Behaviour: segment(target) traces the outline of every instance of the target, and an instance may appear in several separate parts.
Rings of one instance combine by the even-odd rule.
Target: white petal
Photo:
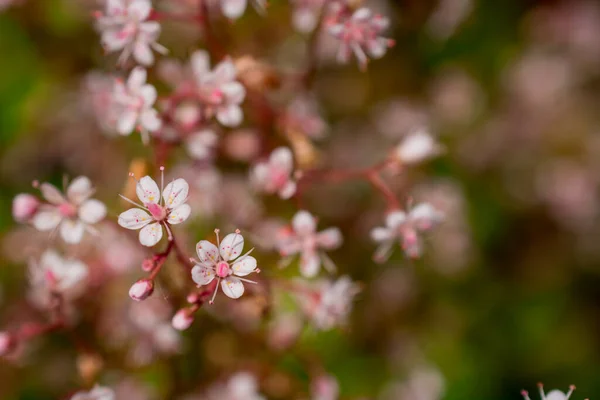
[[[300,8],[293,13],[292,17],[292,21],[295,28],[299,31],[303,33],[308,33],[314,30],[318,22],[317,16],[315,12],[307,8]]]
[[[229,127],[235,127],[241,124],[243,118],[243,114],[242,109],[238,106],[234,104],[222,107],[219,107],[216,116],[218,121],[223,125]]]
[[[117,131],[122,135],[129,135],[134,130],[139,115],[138,111],[126,109],[128,110],[123,111],[119,117],[117,121]]]
[[[195,133],[189,136],[186,140],[186,147],[189,154],[194,158],[199,160],[203,160],[209,157],[212,151],[216,144],[218,137],[216,133],[213,130],[207,129],[202,131]]]
[[[144,84],[140,89],[139,93],[140,97],[142,97],[145,106],[148,107],[152,106],[155,102],[157,97],[157,92],[154,86],[153,86],[149,84]]]
[[[199,259],[202,263],[208,265],[212,265],[216,264],[219,258],[219,251],[217,247],[212,243],[206,240],[202,240],[197,243],[196,248]]]
[[[422,203],[417,205],[411,210],[409,214],[409,218],[415,225],[420,231],[425,231],[430,229],[437,224],[442,221],[443,217],[442,213],[434,208],[431,204],[427,203]]]
[[[95,199],[91,199],[84,202],[80,207],[78,213],[80,219],[85,222],[89,224],[94,224],[98,222],[103,219],[106,215],[106,206],[100,201]]]
[[[133,49],[133,56],[136,61],[141,64],[145,66],[151,66],[154,62],[154,56],[152,51],[148,42],[144,40],[138,39],[135,43]]]
[[[166,207],[172,209],[177,207],[183,204],[187,199],[189,191],[189,186],[186,180],[180,178],[171,182],[167,185],[163,191],[163,198],[165,202]]]
[[[137,20],[142,21],[148,18],[152,9],[150,1],[132,1],[128,9],[129,13],[137,19]]]
[[[369,55],[374,59],[378,59],[384,56],[387,50],[388,46],[388,40],[380,37],[367,41],[366,45]]]
[[[221,282],[221,286],[224,293],[229,297],[233,299],[236,299],[242,296],[244,292],[244,286],[242,282],[237,278],[229,276],[231,277],[224,278]]]
[[[199,51],[195,51],[191,56],[190,62],[193,72],[197,79],[202,79],[210,70],[210,59],[209,54],[205,51],[201,50]]]
[[[47,211],[42,211],[37,213],[33,218],[32,222],[35,228],[41,231],[46,231],[54,229],[60,222],[62,218],[58,210],[51,210]]]
[[[93,188],[90,180],[87,177],[81,176],[73,180],[70,184],[67,189],[67,197],[69,201],[75,204],[79,204],[88,198],[93,192]]]
[[[221,84],[234,81],[237,74],[237,70],[233,62],[229,59],[225,59],[227,60],[221,62],[217,64],[213,72],[213,75],[217,82]]]
[[[322,231],[317,234],[317,242],[321,248],[328,249],[334,249],[340,246],[343,241],[341,231],[337,228],[329,228]]]
[[[386,228],[381,227],[377,227],[372,230],[370,234],[373,241],[377,242],[381,242],[386,241],[392,238],[393,234],[391,230]]]
[[[140,123],[143,128],[150,132],[154,132],[160,129],[162,125],[162,120],[159,118],[158,113],[155,109],[150,108],[143,111],[140,117]]]
[[[153,219],[147,212],[141,209],[137,208],[132,208],[120,214],[118,218],[118,224],[126,229],[130,229],[134,230],[139,229],[145,226],[150,223]]]
[[[292,153],[290,149],[286,147],[279,147],[274,150],[270,155],[269,162],[271,166],[280,170],[287,171],[291,172],[293,168],[293,158]]]
[[[73,244],[79,243],[83,236],[85,228],[84,224],[78,220],[65,219],[61,224],[60,228],[60,232],[61,236],[65,242]]]
[[[153,223],[142,228],[139,234],[139,240],[142,245],[149,247],[151,247],[158,243],[162,237],[163,233],[163,229],[160,223]]]
[[[372,13],[370,9],[365,7],[359,8],[361,9],[356,10],[352,16],[352,19],[358,21],[363,20],[367,20],[372,17]]]
[[[316,220],[309,212],[301,210],[297,212],[293,218],[292,222],[292,226],[295,232],[300,236],[304,236],[309,235],[314,233],[316,228]]]
[[[393,211],[395,212],[390,212],[386,217],[386,226],[391,229],[395,229],[406,221],[406,214],[402,211]]]
[[[257,261],[254,257],[250,256],[246,256],[242,261],[235,262],[232,266],[233,273],[238,276],[245,276],[255,271],[257,266]]]
[[[169,224],[178,224],[184,222],[189,216],[191,212],[191,207],[187,204],[182,204],[170,212],[168,219]]]
[[[281,199],[288,199],[292,197],[296,192],[297,186],[296,182],[290,180],[280,189],[278,193]]]
[[[241,255],[244,245],[244,239],[242,235],[235,233],[231,233],[226,236],[221,240],[220,249],[220,254],[223,260],[227,261],[232,260],[236,258]]]
[[[147,73],[145,69],[141,67],[135,67],[130,74],[127,83],[127,88],[130,92],[137,93],[145,83],[147,78]]]
[[[302,275],[307,278],[311,278],[317,275],[319,271],[321,262],[319,257],[317,253],[312,251],[305,251],[301,253],[300,266],[300,270]]]
[[[238,104],[242,103],[246,95],[246,91],[244,87],[241,83],[236,81],[232,82],[226,83],[220,86],[221,91],[225,96],[227,100],[227,103],[232,104]]]
[[[261,162],[256,164],[252,170],[251,175],[251,179],[252,183],[262,189],[268,184],[269,180],[269,167],[265,162]]]
[[[140,179],[136,186],[136,193],[141,202],[145,205],[146,204],[153,203],[158,204],[160,197],[160,191],[157,184],[150,176],[145,176],[141,179]]]
[[[57,205],[64,203],[66,200],[62,194],[54,185],[47,183],[42,183],[40,186],[41,193],[46,200],[51,203]]]
[[[210,268],[206,267],[202,265],[195,265],[192,269],[191,274],[194,282],[199,285],[206,285],[210,283],[215,277],[215,271]]]
[[[243,15],[247,5],[247,0],[222,0],[222,11],[225,16],[231,19],[236,19]]]

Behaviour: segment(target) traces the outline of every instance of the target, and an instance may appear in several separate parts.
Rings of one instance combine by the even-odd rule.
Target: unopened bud
[[[12,213],[15,220],[19,222],[24,222],[30,219],[37,211],[39,204],[39,200],[35,197],[31,195],[27,194],[18,194],[13,200],[12,209]]]
[[[182,331],[188,329],[194,321],[194,317],[188,308],[183,308],[178,311],[172,318],[172,326],[176,329]]]
[[[149,279],[140,279],[132,285],[129,291],[129,295],[133,300],[140,301],[144,300],[152,294],[154,290],[154,284],[153,280]]]

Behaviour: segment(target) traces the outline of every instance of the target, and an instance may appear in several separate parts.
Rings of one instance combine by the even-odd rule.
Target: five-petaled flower
[[[283,199],[287,199],[295,194],[297,186],[296,181],[292,178],[293,166],[293,158],[292,153],[288,147],[279,147],[272,152],[268,160],[257,163],[251,171],[251,180],[256,188],[266,193],[271,194],[277,193]]]
[[[149,21],[152,9],[151,2],[147,0],[106,0],[106,13],[96,12],[97,26],[102,33],[100,38],[104,48],[108,52],[123,51],[119,57],[119,63],[123,64],[132,55],[137,62],[143,65],[151,65],[154,61],[152,49],[166,55],[167,49],[156,42],[161,30],[160,24],[156,21]]]
[[[94,388],[89,391],[81,391],[76,393],[70,400],[115,400],[116,396],[113,390],[109,388],[96,385]]]
[[[381,243],[374,256],[374,260],[378,262],[384,262],[389,256],[395,240],[399,240],[402,247],[408,256],[415,258],[420,256],[422,251],[422,242],[418,234],[421,232],[427,232],[441,222],[443,218],[443,214],[428,203],[420,203],[409,210],[408,213],[400,210],[396,210],[389,213],[386,217],[386,227],[376,227],[371,232],[372,239],[377,242]]]
[[[380,15],[375,15],[367,8],[363,7],[355,11],[350,18],[341,19],[329,26],[329,33],[341,41],[340,47],[337,55],[338,61],[344,63],[348,62],[353,52],[362,69],[366,68],[369,56],[374,59],[382,58],[388,49],[394,45],[394,41],[380,36],[382,31],[388,28],[389,24],[389,19]]]
[[[543,386],[540,382],[538,385],[541,400],[568,400],[572,394],[575,389],[574,385],[569,386],[569,392],[565,393],[559,390],[553,390],[546,394],[545,394]],[[523,390],[521,393],[525,400],[531,400],[527,391]]]
[[[287,257],[300,254],[300,271],[304,277],[313,277],[317,275],[322,262],[327,269],[331,272],[335,271],[335,266],[323,250],[331,250],[339,247],[342,242],[342,236],[340,230],[334,227],[326,229],[320,232],[316,232],[317,221],[309,212],[300,210],[293,216],[291,227],[284,228],[278,241],[278,248],[282,256]],[[285,261],[289,262],[289,258]]]
[[[119,112],[117,123],[117,131],[122,135],[130,135],[136,127],[140,132],[144,143],[147,143],[149,139],[149,132],[154,132],[161,128],[162,124],[157,112],[153,107],[157,97],[156,89],[150,84],[146,84],[147,74],[145,69],[141,67],[137,67],[132,70],[126,83],[121,80],[117,80],[113,94],[113,100]]]
[[[65,197],[54,185],[47,183],[42,183],[39,187],[44,198],[48,203],[40,204],[27,212],[35,212],[29,219],[35,228],[41,231],[52,231],[58,228],[61,236],[65,242],[73,244],[80,243],[86,230],[96,234],[96,230],[90,225],[96,224],[106,216],[106,207],[102,202],[90,198],[95,190],[87,177],[80,176],[73,180],[67,188]]]
[[[191,272],[193,281],[200,286],[210,284],[216,277],[218,280],[210,303],[213,303],[220,284],[223,291],[228,297],[236,299],[242,296],[244,292],[244,287],[243,282],[252,283],[257,283],[241,277],[243,277],[253,272],[259,272],[256,259],[249,255],[254,249],[249,250],[246,254],[241,255],[244,245],[244,239],[239,230],[227,235],[219,243],[219,230],[216,228],[215,232],[217,236],[217,246],[206,240],[199,241],[196,246],[198,260],[192,259],[195,264]]]
[[[169,240],[173,240],[170,225],[178,224],[185,221],[191,213],[191,208],[186,202],[188,198],[189,186],[187,182],[181,178],[173,180],[163,190],[164,180],[164,168],[161,166],[161,187],[160,191],[157,184],[151,177],[146,176],[136,182],[136,193],[142,205],[122,196],[125,200],[139,207],[130,209],[120,214],[118,220],[119,225],[125,228],[135,230],[140,229],[139,240],[142,245],[151,247],[158,243],[163,235],[162,225],[167,231]],[[133,174],[129,174],[134,178]]]

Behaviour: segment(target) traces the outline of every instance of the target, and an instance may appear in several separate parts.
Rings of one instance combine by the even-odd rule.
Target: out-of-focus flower
[[[207,128],[205,128],[186,137],[185,144],[186,149],[190,156],[198,160],[203,160],[207,159],[211,156],[218,141],[218,137],[214,130]]]
[[[313,31],[317,26],[319,22],[319,17],[321,14],[325,1],[323,0],[292,0],[293,11],[292,16],[292,22],[296,30],[303,33],[308,33]]]
[[[203,398],[205,400],[221,400],[225,399],[230,400],[263,400],[267,399],[258,392],[258,384],[256,378],[251,374],[247,372],[239,372],[229,378],[228,382],[224,384],[217,384],[209,389]]]
[[[183,308],[178,311],[173,317],[171,323],[174,328],[181,331],[188,329],[190,327],[194,320],[193,316],[187,308]]]
[[[120,107],[120,112],[117,121],[117,131],[122,135],[130,135],[134,129],[138,129],[142,136],[142,140],[147,144],[149,137],[149,132],[155,132],[162,126],[162,122],[158,116],[157,111],[153,108],[157,95],[156,89],[150,84],[146,84],[147,74],[145,69],[141,67],[136,67],[131,73],[126,83],[120,80],[116,83],[113,94],[115,103]]]
[[[352,53],[357,59],[362,70],[368,65],[369,57],[376,59],[383,57],[389,48],[394,45],[394,41],[380,36],[383,31],[389,27],[389,19],[380,15],[375,15],[367,8],[363,7],[355,11],[352,16],[346,19],[341,19],[329,26],[329,32],[341,42],[337,57],[338,61],[344,63],[348,62]]]
[[[262,14],[265,12],[267,4],[267,0],[208,0],[214,4],[218,4],[220,7],[222,13],[228,18],[233,20],[241,17],[244,13],[247,7],[248,1],[250,1],[255,9]]]
[[[279,251],[282,256],[287,257],[300,254],[300,270],[302,275],[308,278],[317,276],[322,262],[331,273],[335,270],[335,266],[323,250],[330,250],[338,248],[342,242],[342,236],[340,230],[334,227],[326,229],[320,232],[316,232],[317,221],[309,212],[301,210],[296,213],[292,220],[291,227],[282,232],[278,246]]]
[[[538,384],[541,400],[568,400],[574,391],[576,386],[572,385],[569,388],[569,392],[565,393],[559,390],[553,390],[545,394],[542,383]],[[521,393],[525,400],[530,400],[530,398],[527,391],[523,390]]]
[[[314,379],[311,383],[311,400],[337,400],[339,395],[339,385],[337,381],[334,376],[328,375],[321,375]]]
[[[315,99],[309,96],[302,95],[295,98],[286,109],[279,122],[283,131],[293,130],[304,134],[312,139],[320,139],[324,137],[327,131],[328,127],[326,123],[321,117]]]
[[[152,10],[152,6],[150,0],[106,0],[106,13],[96,12],[97,26],[101,34],[101,42],[107,52],[123,51],[119,57],[119,63],[123,64],[132,55],[137,62],[143,65],[151,65],[154,61],[153,49],[159,53],[166,54],[168,49],[157,43],[157,39],[160,34],[161,28],[158,22],[148,20]]]
[[[241,255],[244,245],[244,239],[239,230],[226,236],[219,243],[219,230],[215,230],[217,237],[217,246],[208,241],[204,240],[199,241],[196,246],[197,254],[200,260],[193,260],[196,264],[191,271],[192,279],[199,285],[208,285],[216,276],[218,281],[210,303],[213,303],[217,293],[220,284],[225,295],[235,300],[244,294],[244,287],[243,282],[252,283],[257,283],[242,277],[254,272],[260,272],[257,268],[257,260],[248,254],[254,250],[252,249],[245,254]]]
[[[313,286],[308,286],[298,291],[297,295],[304,312],[317,329],[328,330],[338,326],[342,326],[346,324],[346,320],[352,309],[352,302],[356,294],[361,290],[348,276],[343,276],[336,281],[320,280]]]
[[[53,184],[45,183],[40,184],[40,190],[44,198],[49,203],[39,205],[34,215],[29,218],[35,228],[41,231],[52,231],[58,227],[61,236],[65,242],[73,244],[79,243],[86,231],[96,233],[95,229],[91,226],[101,221],[106,216],[106,208],[103,203],[90,197],[95,191],[87,177],[80,176],[73,180],[67,188],[65,197]],[[32,203],[28,200],[27,211],[31,211]]]
[[[18,222],[25,222],[34,216],[38,209],[40,203],[38,199],[34,196],[29,194],[19,194],[13,199],[12,210],[13,218]]]
[[[171,236],[170,225],[178,224],[185,221],[191,213],[191,208],[186,202],[188,198],[189,186],[185,180],[180,178],[172,181],[163,190],[164,174],[161,181],[161,191],[151,177],[146,176],[136,182],[136,194],[142,204],[137,203],[122,196],[120,197],[141,208],[132,208],[120,214],[118,220],[119,225],[127,229],[135,230],[140,229],[139,240],[142,245],[151,247],[158,243],[163,235],[162,225],[166,229],[170,240]],[[165,170],[161,166],[161,175]],[[162,191],[162,205],[161,202],[161,193]]]
[[[70,400],[116,400],[115,394],[113,390],[107,387],[95,386],[92,390],[88,391],[81,391],[75,394]]]
[[[456,30],[468,17],[474,8],[474,2],[471,0],[442,0],[436,8],[427,23],[427,29],[432,35],[438,39],[446,39],[452,35]]]
[[[295,313],[287,313],[277,317],[271,322],[268,333],[268,340],[269,346],[276,350],[283,350],[287,349],[293,345],[299,337],[303,327],[303,322],[300,316]]]
[[[388,214],[386,218],[386,227],[378,227],[373,229],[371,233],[372,239],[381,244],[374,256],[374,260],[378,262],[383,262],[389,257],[393,244],[398,239],[403,249],[409,257],[419,257],[422,252],[422,242],[418,234],[429,231],[435,226],[442,221],[443,215],[431,205],[427,203],[421,203],[410,209],[408,213],[400,210],[393,211]]]
[[[395,400],[399,399],[424,400],[440,400],[444,392],[444,378],[436,368],[429,366],[419,366],[411,372],[405,382],[395,382],[384,388],[383,393],[377,398],[380,400]]]
[[[129,291],[129,295],[133,300],[140,301],[144,300],[149,297],[153,293],[154,289],[154,284],[153,280],[149,279],[140,279],[134,283],[131,287]]]
[[[394,152],[393,157],[401,163],[407,165],[416,164],[436,156],[442,152],[443,148],[427,130],[420,129],[411,133],[403,139],[401,143],[397,146]]]
[[[9,333],[8,332],[0,331],[0,357],[9,354],[15,346],[16,342],[13,336]]]
[[[279,147],[272,152],[268,160],[257,163],[253,168],[251,172],[251,180],[254,186],[265,193],[272,194],[277,193],[282,199],[287,199],[294,195],[296,191],[296,182],[292,179],[293,165],[293,158],[292,153],[287,147]]]

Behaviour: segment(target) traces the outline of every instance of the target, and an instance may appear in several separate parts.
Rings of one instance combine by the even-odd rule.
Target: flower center
[[[64,217],[68,218],[73,217],[77,215],[77,210],[75,206],[69,203],[63,203],[58,206],[59,213]]]
[[[165,208],[155,203],[150,203],[146,205],[152,216],[156,221],[160,221],[164,220],[167,216],[167,212]]]
[[[216,273],[218,277],[224,278],[230,275],[231,274],[231,270],[228,263],[224,261],[220,261],[216,266]]]

